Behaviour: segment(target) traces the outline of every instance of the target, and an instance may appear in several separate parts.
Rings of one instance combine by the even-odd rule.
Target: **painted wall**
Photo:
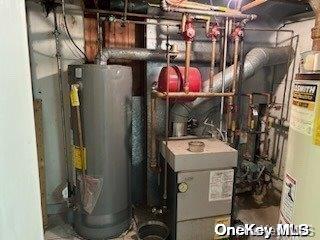
[[[63,88],[67,135],[68,142],[64,146],[64,141],[62,129],[61,104],[60,99],[57,63],[55,55],[56,51],[55,38],[53,34],[54,28],[54,20],[53,13],[46,16],[41,5],[34,2],[27,1],[27,10],[30,52],[33,91],[34,99],[42,99],[43,109],[43,119],[46,173],[46,185],[48,209],[48,213],[55,213],[61,211],[64,201],[61,194],[62,189],[66,187],[66,179],[67,175],[66,168],[66,162],[71,163],[70,156],[70,143],[71,137],[69,116],[70,116],[68,87],[67,80],[67,65],[81,62],[81,55],[72,44],[68,38],[64,26],[63,19],[61,14],[57,14],[57,19],[60,35],[63,76]],[[67,21],[70,32],[78,46],[83,47],[83,17],[79,7],[75,5],[66,5],[67,12],[73,16],[67,15]],[[66,145],[68,149],[68,154],[65,158],[64,149]]]
[[[314,20],[308,20],[299,22],[285,25],[282,29],[287,30],[293,30],[296,36],[293,42],[294,49],[297,43],[297,49],[295,61],[291,65],[289,69],[288,86],[286,92],[286,97],[284,107],[284,118],[286,118],[288,123],[290,120],[290,104],[288,107],[288,101],[290,98],[290,89],[291,83],[294,78],[294,76],[298,73],[299,69],[300,54],[306,51],[310,51],[312,48],[311,30],[314,26],[315,22]],[[279,174],[280,178],[283,178],[284,171],[287,153],[286,149],[287,137],[281,136],[280,141],[281,146],[279,155],[278,159],[278,163],[275,169],[278,175],[279,168],[280,172]],[[284,95],[285,87],[285,78],[281,81],[276,83],[274,87],[276,99],[276,104],[282,104],[282,100]],[[279,43],[285,41],[284,44],[288,44],[289,40],[287,34],[279,34]],[[273,111],[272,115],[280,117],[280,111]],[[283,142],[285,144],[282,151],[282,146]],[[279,160],[282,155],[282,161]]]
[[[0,93],[0,166],[0,191],[1,195],[0,200],[0,239],[20,240],[25,239],[39,240],[43,239],[39,179],[34,120],[29,57],[28,48],[26,16],[25,11],[25,0],[0,0],[0,28],[4,33],[1,38],[0,53],[0,80],[1,84]]]

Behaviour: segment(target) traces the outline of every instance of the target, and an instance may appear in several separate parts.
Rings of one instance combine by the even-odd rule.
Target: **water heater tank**
[[[319,168],[320,170],[320,74],[298,74],[295,81],[293,82],[292,91],[290,123],[286,164],[286,168],[285,172],[280,213],[280,223],[298,224],[307,224],[314,227],[316,234],[319,234],[320,228],[320,221],[318,209],[319,209],[320,195],[319,187],[320,179]],[[320,237],[314,237],[317,239]]]
[[[130,226],[132,213],[131,211],[130,188],[129,182],[130,176],[130,169],[131,157],[130,153],[131,117],[132,79],[132,71],[129,67],[113,65],[106,66],[91,64],[75,65],[69,66],[69,81],[72,83],[80,83],[81,88],[80,92],[80,96],[84,143],[87,154],[87,174],[94,177],[98,177],[103,179],[102,190],[92,213],[90,215],[81,208],[74,211],[74,224],[76,232],[88,239],[103,239],[115,237],[119,235]],[[77,145],[78,138],[74,137],[74,144]],[[80,195],[78,189],[76,195]],[[81,206],[78,201],[78,206]]]

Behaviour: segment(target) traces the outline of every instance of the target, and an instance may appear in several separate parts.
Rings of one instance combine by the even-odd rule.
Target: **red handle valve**
[[[188,18],[185,23],[185,31],[183,32],[183,36],[185,41],[193,41],[195,36],[196,32],[194,27],[192,18]]]
[[[244,36],[244,27],[239,23],[237,24],[236,25],[231,34],[231,37],[234,41],[237,37],[240,40],[242,40]]]
[[[221,29],[217,23],[210,23],[209,33],[208,31],[207,36],[207,37],[213,39],[211,40],[216,40],[220,37],[221,33]]]

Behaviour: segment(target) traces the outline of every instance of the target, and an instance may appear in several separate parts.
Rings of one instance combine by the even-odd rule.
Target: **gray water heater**
[[[86,238],[91,239],[105,239],[114,237],[119,235],[130,226],[132,214],[131,210],[130,187],[130,173],[131,153],[130,149],[131,125],[132,72],[130,67],[114,65],[104,65],[87,64],[83,65],[70,65],[68,71],[70,83],[79,83],[83,134],[84,138],[84,145],[86,149],[87,169],[87,174],[91,176],[103,179],[102,189],[96,204],[92,213],[89,214],[80,207],[74,211],[74,226],[77,233]],[[74,144],[77,145],[78,138],[74,137]],[[77,187],[76,195],[80,194]]]

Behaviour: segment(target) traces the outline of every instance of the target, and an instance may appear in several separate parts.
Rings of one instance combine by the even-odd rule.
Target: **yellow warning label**
[[[78,88],[76,86],[72,85],[71,87],[70,96],[71,106],[75,107],[76,106],[80,106],[80,104],[78,92]]]
[[[318,85],[313,83],[309,84],[310,83],[302,83],[294,83],[293,88],[293,94],[291,110],[290,123],[290,127],[296,131],[309,136],[313,135],[315,121],[316,111],[316,104],[318,88]]]
[[[76,169],[83,170],[83,169],[86,170],[86,149],[85,147],[73,146],[72,151],[72,157],[74,166]]]
[[[315,107],[315,103],[313,102],[306,101],[302,100],[297,100],[293,99],[292,104],[296,106],[308,109],[310,111],[314,111]]]
[[[319,98],[316,104],[316,114],[314,122],[313,139],[313,143],[318,146],[320,146],[320,100]]]

